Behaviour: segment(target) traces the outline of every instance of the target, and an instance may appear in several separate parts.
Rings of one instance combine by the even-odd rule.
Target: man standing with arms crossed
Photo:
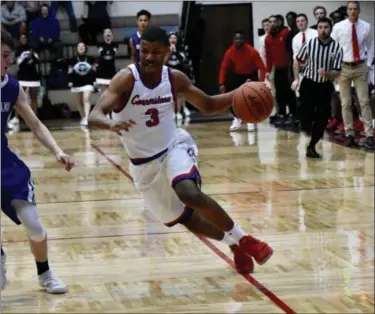
[[[375,146],[374,142],[372,120],[372,113],[370,105],[368,87],[368,75],[374,56],[374,44],[370,24],[360,19],[359,18],[360,6],[358,1],[348,1],[347,6],[347,10],[348,18],[341,22],[335,24],[332,34],[332,38],[336,40],[341,46],[344,52],[343,57],[344,62],[339,80],[340,96],[342,104],[342,114],[345,126],[346,144],[348,147],[357,145],[354,139],[351,84],[354,83],[360,106],[367,139],[365,145],[371,149]]]

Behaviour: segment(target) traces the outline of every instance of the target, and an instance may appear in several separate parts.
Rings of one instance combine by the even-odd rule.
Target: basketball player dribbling
[[[22,223],[26,230],[29,240],[31,250],[35,258],[40,286],[44,288],[48,293],[57,294],[66,292],[67,288],[65,284],[49,270],[47,247],[47,235],[39,219],[34,194],[34,186],[31,180],[29,169],[23,161],[19,159],[17,155],[12,152],[8,146],[8,141],[5,132],[7,121],[13,109],[16,109],[40,142],[54,154],[58,162],[64,165],[66,171],[70,171],[74,165],[69,156],[65,154],[56,142],[49,131],[36,116],[28,103],[27,96],[17,80],[7,74],[7,69],[13,62],[12,58],[13,42],[11,36],[7,33],[1,30],[1,209],[12,221],[18,225]],[[1,262],[0,281],[1,289],[5,288],[6,280],[6,256],[2,246],[1,248]]]
[[[197,147],[191,136],[184,130],[177,128],[173,118],[176,95],[182,96],[203,113],[215,113],[227,111],[231,105],[234,92],[213,96],[209,96],[194,86],[185,74],[179,71],[170,69],[163,65],[169,50],[168,38],[164,30],[157,28],[148,28],[142,35],[140,46],[140,63],[131,65],[117,73],[89,116],[89,126],[112,130],[121,135],[121,140],[130,159],[130,170],[136,187],[144,200],[146,207],[150,209],[161,222],[170,227],[179,223],[195,234],[226,243],[232,250],[237,270],[242,273],[252,272],[254,268],[253,258],[259,264],[264,264],[271,256],[273,252],[270,246],[244,232],[231,218],[217,202],[200,190],[201,180],[196,161]],[[106,113],[113,111],[113,120],[107,119]]]

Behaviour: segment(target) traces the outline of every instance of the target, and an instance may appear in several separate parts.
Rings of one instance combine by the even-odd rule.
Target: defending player
[[[36,206],[34,194],[34,186],[30,177],[30,171],[26,164],[22,161],[10,150],[5,132],[6,125],[13,108],[20,114],[34,134],[45,147],[52,151],[58,162],[64,165],[66,171],[70,171],[73,166],[73,163],[57,144],[49,131],[35,115],[28,103],[27,96],[17,80],[13,77],[7,75],[7,68],[13,63],[12,58],[13,43],[12,39],[8,33],[1,31],[1,151],[1,209],[10,219],[18,225],[22,223],[26,230],[29,240],[31,250],[35,258],[40,286],[46,289],[47,292],[55,294],[60,293],[65,293],[67,289],[66,285],[57,277],[51,271],[48,264],[47,243],[47,235],[39,219]],[[1,289],[5,288],[6,280],[5,265],[6,255],[1,246],[1,264],[0,281]]]
[[[205,236],[228,244],[234,254],[235,264],[239,272],[252,272],[254,267],[253,257],[259,265],[265,263],[273,253],[272,249],[265,243],[245,233],[231,218],[217,202],[200,190],[201,181],[196,162],[197,148],[191,136],[184,130],[177,128],[173,118],[176,95],[180,95],[204,113],[215,113],[227,111],[232,104],[233,92],[211,97],[195,87],[182,72],[163,66],[165,58],[169,50],[168,38],[164,30],[157,28],[148,28],[142,35],[140,47],[140,65],[133,64],[119,72],[113,79],[109,87],[103,94],[89,117],[89,125],[112,130],[123,135],[121,139],[130,158],[130,169],[136,188],[142,196],[147,207],[166,225],[171,227],[178,223],[182,224],[193,233]],[[113,120],[107,119],[106,114],[113,110]]]

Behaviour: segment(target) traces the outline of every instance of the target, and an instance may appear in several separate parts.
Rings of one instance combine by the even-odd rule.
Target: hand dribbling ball
[[[258,123],[263,121],[267,119],[271,114],[273,109],[274,99],[270,89],[262,82],[248,82],[239,87],[235,92],[233,98],[233,110],[236,116],[243,121],[247,123]]]

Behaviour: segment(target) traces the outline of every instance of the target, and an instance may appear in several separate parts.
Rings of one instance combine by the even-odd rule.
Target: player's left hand
[[[69,172],[73,167],[74,166],[74,162],[75,161],[71,160],[70,156],[64,153],[65,152],[59,152],[61,153],[57,153],[56,156],[55,155],[57,161],[65,166],[65,170]]]
[[[319,71],[319,75],[323,77],[325,77],[326,73],[326,71],[322,68],[320,68]]]

